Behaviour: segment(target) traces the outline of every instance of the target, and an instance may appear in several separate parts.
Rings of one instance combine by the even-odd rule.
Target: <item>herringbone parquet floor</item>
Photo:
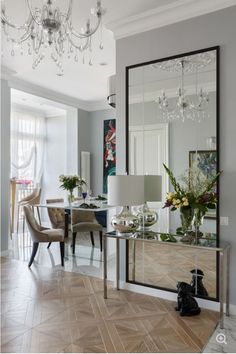
[[[1,258],[2,283],[1,312],[2,337],[1,346],[2,352],[19,352],[24,353],[35,352],[78,352],[200,352],[215,328],[218,318],[218,314],[204,309],[198,317],[181,318],[174,308],[176,303],[152,297],[122,290],[116,291],[109,284],[108,299],[103,299],[103,285],[102,280],[70,272],[66,272],[61,268],[46,268],[35,264],[30,271],[25,263],[7,258]]]

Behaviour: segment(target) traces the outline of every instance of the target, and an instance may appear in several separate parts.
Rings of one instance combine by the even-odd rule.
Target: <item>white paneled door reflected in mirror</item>
[[[147,232],[160,232],[159,236],[163,242],[202,243],[209,246],[217,245],[219,241],[219,179],[217,175],[219,168],[218,148],[219,142],[219,46],[130,66],[126,68],[126,90],[127,102],[126,106],[127,126],[127,170],[129,174],[146,175],[162,175],[162,201],[148,203],[151,208],[157,209],[158,221]],[[195,271],[196,279],[202,282],[207,291],[199,296],[206,296],[213,299],[218,298],[217,271],[217,257],[207,251],[200,254],[198,250],[190,254],[180,247],[179,252],[173,253],[167,243],[160,254],[154,243],[144,246],[139,243],[140,249],[136,249],[135,264],[135,275],[127,268],[127,281],[139,283],[166,289],[175,290],[177,281],[185,281],[190,283],[193,276],[192,270],[197,269],[203,272]],[[127,264],[131,264],[134,260],[130,253],[132,249],[131,244],[127,256]]]

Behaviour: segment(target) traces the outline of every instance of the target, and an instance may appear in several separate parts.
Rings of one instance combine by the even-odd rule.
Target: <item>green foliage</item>
[[[180,177],[181,183],[177,182],[177,180],[174,176],[172,171],[164,164],[163,165],[169,177],[174,190],[174,194],[173,192],[168,193],[164,207],[170,207],[172,211],[182,208],[188,208],[197,209],[202,212],[205,213],[209,208],[214,209],[217,202],[217,196],[214,190],[216,182],[222,171],[219,172],[213,176],[209,177],[205,176],[199,168],[195,167],[189,169]]]
[[[60,189],[61,188],[70,192],[71,194],[76,187],[80,188],[84,185],[86,185],[86,181],[79,176],[75,175],[61,175],[59,176],[59,180],[62,184],[60,185]]]
[[[173,243],[177,242],[176,238],[172,235],[168,233],[162,233],[161,232],[160,237],[163,242],[175,242]]]

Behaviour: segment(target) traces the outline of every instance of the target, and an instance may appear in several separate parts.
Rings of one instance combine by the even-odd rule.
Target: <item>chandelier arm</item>
[[[79,45],[81,46],[78,46],[69,35],[67,35],[69,42],[77,49],[81,52],[85,51],[89,46],[90,42],[90,38],[88,38],[90,37],[86,38],[86,42],[83,46]]]
[[[80,39],[91,37],[97,30],[99,28],[101,21],[101,17],[102,16],[98,17],[98,21],[95,27],[89,31],[87,31],[84,33],[77,32],[72,26],[73,25],[68,24],[69,29],[72,34],[76,37]]]
[[[32,17],[33,16],[29,15],[29,19],[28,20],[24,25],[20,25],[11,23],[12,22],[8,20],[3,11],[1,11],[1,19],[4,25],[5,24],[6,24],[11,27],[18,30],[24,30],[28,27],[29,27]]]
[[[32,10],[31,4],[31,0],[27,0],[28,7],[31,15],[36,24],[40,26],[42,25],[42,21],[38,21],[38,20],[34,14]]]
[[[29,27],[26,32],[21,36],[19,40],[14,39],[7,31],[5,27],[4,26],[4,31],[5,35],[9,38],[12,43],[21,44],[29,38],[31,34],[30,29]]]
[[[69,0],[68,10],[66,15],[65,17],[66,23],[68,21],[72,13],[73,0]]]

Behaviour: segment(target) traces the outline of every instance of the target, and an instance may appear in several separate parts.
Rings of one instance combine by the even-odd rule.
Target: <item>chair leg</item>
[[[64,242],[60,242],[60,246],[61,260],[61,265],[64,266]]]
[[[74,232],[73,231],[73,235],[72,248],[72,253],[75,254],[75,250],[76,238],[76,234],[78,233]]]
[[[49,242],[47,248],[48,250],[50,248],[51,244],[51,242]]]
[[[38,242],[34,242],[33,244],[33,248],[30,260],[28,266],[29,267],[31,266],[33,262],[38,249],[39,244]]]
[[[93,232],[90,232],[90,236],[92,245],[94,247],[95,246],[94,241]]]
[[[103,239],[102,241],[103,232],[101,231],[99,231],[100,241],[100,250],[102,253],[102,243]]]
[[[23,216],[23,235],[24,237],[25,229],[25,216]]]
[[[37,208],[37,213],[40,226],[41,224],[41,219],[39,211],[39,207],[37,205],[36,210]]]
[[[20,211],[20,207],[18,204],[17,211],[17,233],[18,235],[19,227],[19,223]]]

